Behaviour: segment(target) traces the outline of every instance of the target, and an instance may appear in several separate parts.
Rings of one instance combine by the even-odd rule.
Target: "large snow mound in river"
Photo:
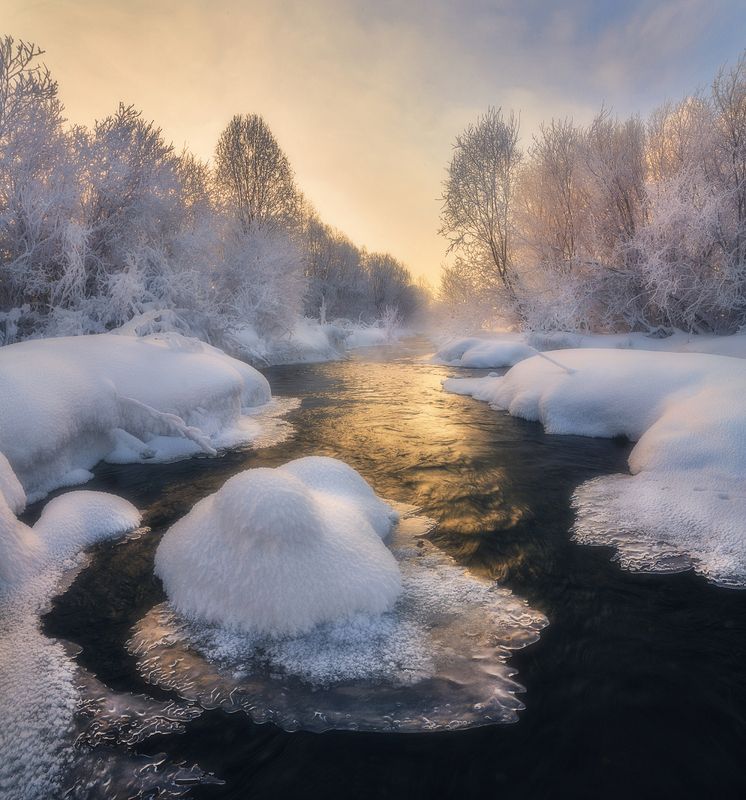
[[[345,618],[357,613],[381,614],[392,607],[402,588],[398,564],[381,539],[396,524],[397,514],[376,498],[369,486],[354,470],[331,458],[303,459],[275,469],[250,469],[231,478],[219,491],[196,504],[188,514],[168,530],[157,550],[155,564],[172,606],[184,617],[240,630],[278,636],[306,632],[318,624]]]
[[[629,457],[631,475],[598,478],[579,487],[573,500],[577,511],[576,535],[581,541],[616,545],[623,563],[632,568],[661,571],[680,569],[691,565],[716,582],[728,585],[746,585],[746,495],[743,490],[746,473],[746,364],[741,360],[713,355],[615,350],[570,350],[553,353],[554,363],[538,356],[520,363],[502,377],[445,380],[445,390],[469,395],[524,419],[541,421],[548,433],[606,437],[623,435],[637,442]]]
[[[214,453],[217,448],[248,440],[256,429],[242,430],[242,410],[268,402],[271,398],[268,381],[255,369],[206,344],[172,333],[140,338],[108,334],[27,341],[0,348],[0,446],[29,497],[36,500],[55,488],[83,482],[91,476],[87,471],[103,458],[125,463],[145,459],[162,460],[201,452]]]

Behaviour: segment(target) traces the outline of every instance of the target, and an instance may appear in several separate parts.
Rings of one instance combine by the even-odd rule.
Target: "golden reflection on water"
[[[344,390],[339,393],[344,405],[337,415],[327,407],[317,416],[318,438],[324,442],[337,441],[332,454],[349,460],[352,453],[354,465],[372,482],[378,492],[394,499],[423,506],[440,518],[441,526],[437,536],[457,537],[459,550],[467,557],[479,551],[481,537],[496,530],[512,528],[527,517],[528,508],[517,500],[507,483],[507,467],[495,463],[501,457],[485,434],[483,410],[465,398],[445,393],[440,383],[447,373],[443,368],[409,361],[376,364],[376,380],[371,386],[368,364],[352,361],[346,364],[343,373]]]

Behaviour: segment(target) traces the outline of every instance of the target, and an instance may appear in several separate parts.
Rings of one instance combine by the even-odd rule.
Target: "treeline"
[[[458,137],[444,186],[441,230],[456,258],[444,273],[439,297],[452,315],[493,324],[497,320],[539,329],[581,329],[603,331],[652,330],[675,327],[690,331],[733,332],[746,324],[746,55],[734,67],[719,71],[708,92],[694,94],[675,104],[666,103],[644,119],[637,115],[623,120],[602,109],[588,126],[557,118],[542,126],[526,151],[519,144],[519,118],[491,109]]]
[[[156,125],[125,104],[90,128],[66,124],[56,82],[39,59],[42,53],[36,46],[7,37],[0,41],[0,343],[32,335],[59,335],[98,332],[122,325],[141,313],[162,309],[177,311],[180,319],[217,342],[226,330],[248,326],[260,336],[283,336],[304,314],[324,321],[340,317],[369,322],[383,316],[409,318],[423,299],[406,268],[389,255],[367,252],[319,219],[296,185],[292,168],[264,120],[257,115],[235,116],[220,136],[212,163],[203,162],[188,151],[176,152]]]

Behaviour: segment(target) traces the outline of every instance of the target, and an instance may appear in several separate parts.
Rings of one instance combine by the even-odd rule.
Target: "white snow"
[[[368,347],[382,346],[394,343],[405,336],[410,332],[405,329],[400,327],[391,327],[372,325],[353,324],[346,328],[345,346],[349,349],[356,349]]]
[[[74,665],[61,644],[45,637],[40,629],[39,616],[52,596],[65,568],[74,564],[73,557],[93,542],[125,533],[137,527],[141,515],[129,502],[100,492],[76,491],[57,497],[44,508],[41,518],[32,528],[17,519],[12,510],[22,510],[24,500],[5,458],[0,457],[0,720],[0,753],[0,798],[47,798],[59,795],[63,775],[74,754],[73,720],[79,696]]]
[[[746,585],[746,363],[735,358],[691,353],[661,353],[626,350],[568,350],[551,354],[562,367],[537,356],[517,364],[504,377],[492,376],[476,379],[447,379],[443,385],[447,391],[470,395],[512,415],[541,422],[549,433],[605,437],[624,435],[637,443],[629,456],[630,475],[600,477],[581,486],[574,497],[577,510],[576,536],[582,541],[616,545],[623,563],[632,568],[669,571],[690,565],[713,581],[728,585]]]
[[[499,368],[510,367],[525,359],[532,357],[538,352],[566,349],[624,349],[669,352],[698,352],[746,358],[746,334],[738,334],[729,336],[693,335],[677,332],[670,336],[656,337],[641,333],[617,334],[582,334],[570,332],[536,332],[530,333],[496,332],[452,339],[441,347],[432,359],[433,363],[466,368]]]
[[[214,454],[217,447],[253,439],[257,425],[242,426],[244,413],[251,408],[271,401],[269,382],[253,368],[204,343],[171,333],[138,338],[107,334],[27,341],[0,348],[0,446],[31,500],[38,499],[55,488],[86,482],[95,463],[110,456],[113,461],[165,460],[201,452]]]
[[[535,350],[527,344],[523,335],[516,333],[505,333],[489,336],[456,338],[440,349],[433,358],[433,362],[451,366],[458,366],[466,368],[492,368],[510,366],[535,354]]]
[[[300,634],[319,624],[361,613],[379,614],[391,608],[400,592],[401,580],[397,563],[381,539],[396,524],[397,513],[377,499],[365,481],[347,465],[329,458],[309,458],[274,469],[250,469],[231,478],[219,491],[201,501],[165,534],[155,556],[156,571],[174,608],[185,617],[234,629],[273,635]]]

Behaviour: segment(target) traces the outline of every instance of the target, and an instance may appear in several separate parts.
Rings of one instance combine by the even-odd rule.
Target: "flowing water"
[[[245,714],[214,708],[185,723],[183,732],[160,734],[134,745],[137,752],[197,766],[223,781],[191,787],[190,798],[591,798],[746,797],[746,594],[713,586],[691,573],[660,576],[627,573],[611,560],[612,551],[571,542],[572,490],[587,478],[626,470],[628,442],[545,435],[539,426],[498,413],[473,400],[443,393],[439,381],[454,371],[423,362],[428,343],[414,339],[395,347],[362,351],[343,362],[266,369],[275,395],[300,398],[302,404],[288,416],[295,433],[281,445],[254,451],[232,451],[216,459],[200,458],[164,465],[100,466],[89,487],[121,494],[143,509],[151,534],[100,546],[44,619],[45,631],[78,647],[77,662],[113,692],[144,694],[161,703],[176,697],[144,680],[126,646],[136,625],[165,599],[159,582],[153,575],[153,556],[162,532],[201,498],[218,489],[229,476],[247,467],[274,466],[303,455],[322,454],[341,458],[363,474],[381,496],[417,507],[439,523],[428,539],[474,574],[497,581],[549,619],[539,641],[511,654],[509,664],[526,690],[518,722],[457,731],[420,733],[286,732],[270,723],[258,725]]]

